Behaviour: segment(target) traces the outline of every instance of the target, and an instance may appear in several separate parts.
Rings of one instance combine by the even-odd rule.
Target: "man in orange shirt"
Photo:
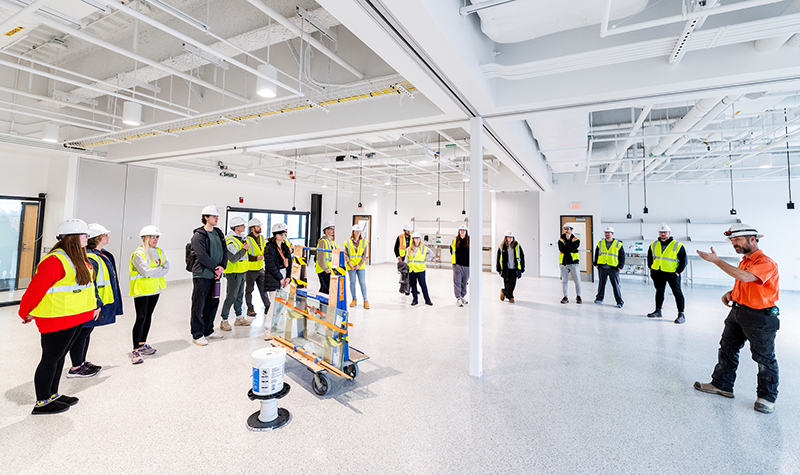
[[[733,289],[723,295],[721,300],[726,307],[732,307],[726,319],[718,353],[718,362],[712,374],[712,381],[708,383],[694,382],[694,388],[700,391],[732,398],[739,353],[745,342],[749,340],[753,360],[759,364],[757,398],[753,408],[758,412],[772,413],[778,392],[779,373],[774,348],[775,335],[780,326],[778,308],[775,304],[779,296],[779,276],[777,264],[758,249],[758,240],[763,236],[748,224],[735,224],[725,233],[738,254],[744,255],[737,268],[719,259],[712,247],[710,253],[697,251],[701,258],[714,264],[736,280]]]

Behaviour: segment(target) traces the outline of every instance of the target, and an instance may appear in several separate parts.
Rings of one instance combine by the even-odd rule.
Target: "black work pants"
[[[681,280],[680,275],[673,272],[665,272],[658,270],[651,270],[651,276],[656,290],[655,303],[656,309],[661,309],[664,301],[666,284],[669,284],[675,299],[678,312],[684,312],[685,304],[685,300],[681,288]]]
[[[745,342],[749,340],[752,359],[758,364],[757,391],[757,396],[771,402],[775,402],[778,394],[779,373],[774,348],[774,342],[777,331],[780,327],[777,306],[766,309],[754,309],[736,304],[730,311],[726,319],[718,352],[718,362],[712,374],[712,384],[723,391],[733,392],[739,353]]]
[[[263,269],[255,271],[247,271],[245,275],[245,301],[247,306],[248,312],[254,312],[254,307],[252,301],[252,293],[255,287],[257,288],[260,297],[265,308],[264,313],[267,314],[270,306],[270,303],[265,286],[265,271]]]
[[[621,291],[619,277],[619,269],[615,267],[605,267],[601,265],[598,268],[598,274],[599,278],[597,295],[595,300],[604,301],[606,281],[610,281],[614,296],[617,304],[621,305],[624,304],[621,295]]]
[[[320,288],[319,293],[325,294],[329,294],[330,282],[331,274],[324,271],[317,274],[320,284]]]
[[[42,401],[58,393],[60,378],[66,356],[80,333],[82,325],[77,325],[70,328],[54,332],[41,334],[42,357],[34,375],[34,383],[37,401]]]
[[[95,326],[82,326],[76,338],[69,351],[72,364],[72,367],[80,367],[86,360],[86,356],[90,339],[90,336]]]
[[[142,346],[147,340],[154,310],[159,298],[159,294],[154,295],[135,297],[134,302],[136,317],[133,328],[132,333],[133,349],[135,350]]]
[[[503,292],[505,297],[509,299],[514,299],[514,292],[516,285],[518,279],[516,269],[505,269],[502,274],[503,278],[504,286]]]
[[[417,282],[419,282],[426,305],[431,303],[426,282],[426,271],[420,272],[409,272],[409,278],[412,295],[412,304],[418,303],[418,296],[419,292],[417,289]]]
[[[213,297],[215,280],[195,277],[193,280],[193,287],[191,313],[191,332],[193,339],[197,340],[202,337],[211,335],[214,331],[214,320],[219,303],[219,298]]]

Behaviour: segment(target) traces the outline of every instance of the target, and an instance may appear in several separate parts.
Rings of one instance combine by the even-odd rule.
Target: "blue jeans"
[[[368,301],[367,290],[365,275],[365,268],[355,270],[347,270],[348,278],[350,283],[350,287],[351,299],[356,300],[356,286],[355,288],[356,279],[357,277],[360,287],[362,296],[364,301]]]
[[[419,282],[424,299],[426,304],[431,303],[426,282],[426,271],[418,272],[410,272],[409,275],[411,290],[413,298],[412,303],[418,303],[418,297],[417,282]]]
[[[776,333],[780,326],[777,307],[758,310],[736,304],[730,311],[726,319],[718,353],[718,362],[712,374],[712,385],[724,391],[732,392],[736,376],[739,352],[744,345],[745,341],[749,340],[752,358],[757,363],[759,368],[757,380],[757,396],[771,402],[775,402],[778,394],[778,384],[779,380],[778,367],[774,350],[774,342]]]

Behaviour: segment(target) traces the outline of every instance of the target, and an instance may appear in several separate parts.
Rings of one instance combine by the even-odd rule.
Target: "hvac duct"
[[[776,51],[788,41],[793,35],[790,33],[767,38],[766,38],[755,41],[754,46],[758,51],[765,52],[772,52]],[[800,13],[800,0],[795,0],[779,15],[782,16]]]

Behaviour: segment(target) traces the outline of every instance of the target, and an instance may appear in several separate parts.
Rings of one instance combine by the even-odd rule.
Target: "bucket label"
[[[282,388],[283,384],[283,366],[268,368],[261,369],[259,368],[253,368],[253,393],[264,393],[271,394],[276,392]]]

